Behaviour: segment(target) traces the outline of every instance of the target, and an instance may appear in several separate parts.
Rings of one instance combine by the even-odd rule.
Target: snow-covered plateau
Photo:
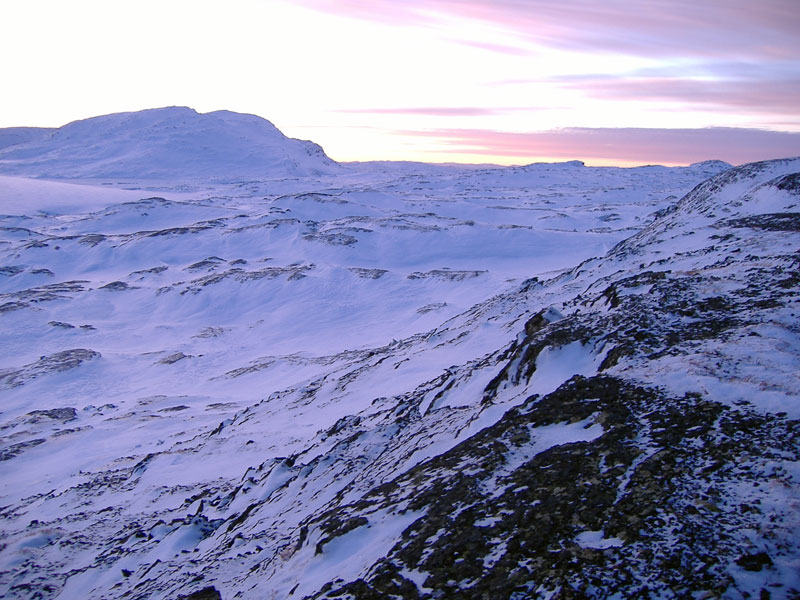
[[[507,167],[390,163],[335,163],[311,142],[289,139],[260,117],[175,107],[98,117],[54,129],[0,129],[0,597],[11,599],[335,599],[800,598],[800,157],[734,166],[714,160],[685,167],[593,168],[574,162]]]

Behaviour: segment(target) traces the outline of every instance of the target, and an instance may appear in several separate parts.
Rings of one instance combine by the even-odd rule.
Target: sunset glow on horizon
[[[0,47],[6,57],[0,126],[55,126],[97,115],[173,105],[187,105],[201,112],[224,109],[261,115],[290,136],[317,141],[336,161],[401,160],[511,164],[575,159],[598,165],[684,164],[712,158],[738,163],[800,154],[800,12],[794,0],[663,1],[624,2],[485,0],[370,1],[344,0],[236,0],[226,3],[203,0],[141,0],[137,2],[13,0],[0,6],[4,30]]]

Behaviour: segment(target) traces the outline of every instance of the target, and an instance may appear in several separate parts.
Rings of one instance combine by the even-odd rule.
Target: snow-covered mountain
[[[486,168],[383,163],[348,165],[308,178],[188,179],[105,186],[0,177],[0,336],[0,596],[11,598],[280,598],[793,598],[800,594],[800,330],[798,326],[800,158],[733,167],[713,161],[680,168],[594,169],[575,163]]]
[[[56,129],[48,128],[24,127],[12,127],[10,128],[4,128],[0,129],[0,150],[11,146],[24,144],[47,137],[53,133]]]
[[[193,177],[200,178],[252,178],[318,175],[335,171],[336,165],[317,144],[286,137],[268,121],[258,116],[222,111],[201,114],[187,107],[170,107],[136,112],[106,115],[73,122],[54,130],[37,130],[33,128],[14,128],[0,131],[0,174],[32,177],[69,178],[174,179]]]

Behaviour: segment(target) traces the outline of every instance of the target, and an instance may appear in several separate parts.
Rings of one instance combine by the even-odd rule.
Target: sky
[[[800,17],[798,0],[505,0],[135,0],[1,0],[0,5],[0,43],[2,83],[0,126],[58,126],[90,116],[165,106],[189,106],[201,112],[224,109],[261,115],[289,136],[316,141],[336,161],[401,160],[511,164],[579,159],[591,165],[682,164],[717,158],[734,164],[800,154]]]

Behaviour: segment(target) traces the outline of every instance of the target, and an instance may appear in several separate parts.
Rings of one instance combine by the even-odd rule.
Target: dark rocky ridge
[[[767,512],[769,525],[763,530],[766,495],[759,488],[773,484],[792,485],[786,474],[757,468],[788,454],[799,459],[800,423],[732,410],[696,396],[668,398],[651,389],[631,386],[615,378],[599,377],[576,378],[543,399],[534,398],[508,413],[501,421],[443,455],[372,491],[361,501],[321,517],[321,529],[331,529],[331,523],[345,522],[364,527],[375,507],[399,506],[402,510],[425,511],[425,516],[409,527],[387,557],[374,564],[368,577],[349,582],[335,582],[312,598],[567,598],[723,596],[736,593],[738,565],[761,576],[763,590],[788,597],[800,591],[783,586],[780,577],[790,571],[798,548],[795,542],[771,545],[767,554],[743,532],[761,527],[764,539],[784,538],[793,515]],[[518,456],[544,426],[588,421],[587,427],[600,425],[604,433],[593,441],[557,445],[523,461]],[[612,544],[580,544],[580,534],[597,531]],[[422,592],[404,573],[419,572]]]
[[[732,181],[741,182],[775,166],[769,163],[734,169],[702,185],[668,213],[673,226],[658,222],[614,251],[605,261],[651,254],[652,231],[662,232],[692,226],[689,212],[712,213],[707,245],[685,252],[709,258],[702,269],[680,270],[680,256],[661,258],[632,272],[597,278],[587,290],[564,303],[577,311],[551,324],[542,311],[528,319],[523,337],[509,349],[507,362],[485,390],[484,403],[491,403],[499,388],[524,384],[536,372],[536,358],[543,349],[579,342],[605,354],[599,370],[620,373],[616,376],[577,377],[544,398],[532,397],[496,424],[448,451],[366,494],[361,500],[311,521],[321,529],[342,536],[354,527],[370,527],[369,516],[379,509],[424,512],[403,534],[386,557],[372,565],[364,578],[331,581],[311,598],[565,598],[800,597],[796,567],[800,544],[790,533],[797,520],[796,508],[775,509],[775,495],[797,494],[800,482],[790,474],[800,459],[800,423],[785,416],[713,400],[699,389],[676,398],[658,389],[659,376],[647,366],[665,358],[688,359],[705,343],[737,343],[768,323],[790,329],[796,336],[800,266],[794,222],[800,212],[773,213],[718,220],[710,197]],[[528,458],[524,449],[536,440],[538,428],[585,420],[603,427],[603,434],[592,441],[561,444]],[[765,183],[796,197],[798,174],[789,174]],[[712,376],[722,380],[736,376],[736,367],[722,358]],[[601,540],[597,547],[577,541],[584,531]],[[644,387],[625,377],[626,371],[648,382]],[[766,241],[759,236],[768,231],[784,237]],[[726,294],[709,295],[723,281]],[[589,263],[575,270],[592,270]]]

